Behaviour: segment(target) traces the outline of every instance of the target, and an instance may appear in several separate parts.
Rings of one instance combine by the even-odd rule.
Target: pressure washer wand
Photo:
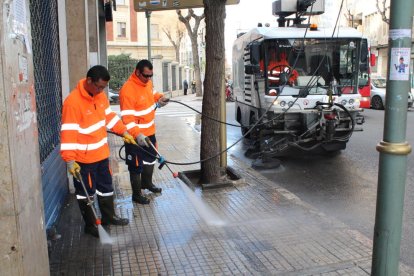
[[[177,172],[173,172],[172,170],[167,163],[165,163],[165,161],[163,157],[160,154],[156,148],[148,137],[146,137],[145,141],[152,147],[157,154],[158,159],[159,157],[160,163],[159,169],[160,169],[165,165],[167,165],[166,166],[172,174],[174,178],[176,178],[178,177],[178,173]]]
[[[91,200],[89,196],[85,185],[81,175],[79,172],[76,172],[75,175],[76,179],[79,180],[87,198],[88,203],[86,204],[90,206],[92,211],[95,218],[95,221],[96,225],[101,225],[101,221],[99,217],[98,217],[95,209],[93,205],[93,201]]]

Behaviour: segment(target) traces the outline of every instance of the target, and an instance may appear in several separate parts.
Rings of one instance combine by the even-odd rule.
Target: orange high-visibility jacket
[[[281,61],[270,60],[268,66],[268,74],[269,81],[274,82],[274,81],[279,82],[278,80],[279,79],[274,77],[280,75],[280,70],[285,68],[284,67],[284,66],[288,67],[290,66],[287,60],[279,60]],[[292,69],[292,72],[289,72],[290,76],[289,81],[292,82],[296,81],[299,75],[297,71],[298,70]],[[260,62],[260,70],[262,70],[263,72],[264,67],[264,63],[262,59]],[[273,75],[273,77],[269,76],[269,75]],[[272,70],[272,72],[269,71]]]
[[[153,91],[153,84],[151,80],[144,84],[136,75],[135,70],[128,80],[123,86],[120,91],[120,106],[122,119],[128,130],[131,135],[136,138],[141,133],[146,136],[150,136],[155,134],[155,103],[164,95],[161,93]]]
[[[81,79],[77,86],[64,101],[62,115],[61,138],[61,155],[63,160],[67,162],[72,160],[83,163],[94,163],[108,158],[110,153],[107,138],[107,128],[118,134],[122,135],[126,132],[126,128],[115,112],[111,110],[108,99],[103,92],[93,97],[85,90],[84,85],[86,79]]]

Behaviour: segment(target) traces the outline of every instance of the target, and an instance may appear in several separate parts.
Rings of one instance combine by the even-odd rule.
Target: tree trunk
[[[201,20],[203,20],[205,16],[204,13],[200,16],[195,15],[194,11],[190,8],[186,17],[183,17],[180,10],[177,10],[178,17],[181,22],[184,23],[191,41],[192,47],[193,65],[196,84],[196,96],[202,96],[202,91],[201,74],[200,69],[199,58],[197,38],[198,34],[198,30]],[[196,19],[192,30],[190,22],[191,18]]]
[[[192,47],[193,66],[195,79],[196,83],[196,96],[202,97],[202,90],[201,75],[199,59],[199,52],[197,40],[197,34],[190,36]]]
[[[180,46],[179,44],[176,48],[175,46],[176,57],[176,61],[179,63],[181,63],[180,58]]]
[[[183,37],[183,32],[179,30],[177,30],[177,31],[175,39],[173,39],[173,37],[171,33],[171,29],[166,27],[163,27],[162,29],[165,34],[174,48],[175,49],[176,59],[177,62],[180,63],[180,57],[179,53],[180,51],[181,41]]]
[[[222,83],[224,76],[224,32],[225,6],[226,0],[204,0],[204,8],[206,27],[206,71],[204,83],[204,91],[202,111],[205,116],[219,119],[220,93],[223,93],[222,88]],[[219,135],[220,123],[209,120],[203,120],[201,134],[201,149],[200,158],[205,159],[220,152]],[[209,183],[214,183],[218,181],[220,176],[220,155],[208,161],[201,163],[201,181]]]

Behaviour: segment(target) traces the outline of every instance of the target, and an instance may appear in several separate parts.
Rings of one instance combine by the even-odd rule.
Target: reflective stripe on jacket
[[[144,84],[136,75],[135,70],[128,80],[123,86],[120,91],[120,102],[121,114],[123,122],[126,126],[129,133],[136,138],[141,133],[146,136],[150,136],[155,134],[155,104],[164,94],[153,91],[153,84],[151,80]]]
[[[109,148],[107,140],[107,128],[120,135],[126,132],[126,128],[115,112],[112,111],[109,105],[109,102],[104,92],[100,93],[93,97],[85,90],[84,85],[86,79],[82,79],[77,86],[64,101],[62,115],[61,138],[61,156],[66,162],[72,160],[84,163],[92,163],[100,161],[109,157]]]

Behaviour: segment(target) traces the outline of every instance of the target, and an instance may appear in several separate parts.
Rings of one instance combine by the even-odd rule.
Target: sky
[[[257,26],[260,21],[263,25],[268,22],[271,26],[277,26],[276,17],[272,15],[272,2],[275,0],[240,0],[240,3],[237,5],[227,5],[226,8],[225,35],[225,42],[226,56],[227,62],[231,64],[232,46],[234,41],[237,37],[237,33],[244,31],[247,31]]]
[[[226,8],[225,35],[225,46],[227,62],[231,65],[232,47],[234,41],[237,37],[237,33],[255,28],[259,22],[263,24],[263,27],[267,22],[273,27],[277,27],[277,17],[272,15],[272,3],[276,0],[240,0],[239,5],[227,5]],[[335,22],[338,11],[339,11],[340,0],[325,0],[325,13],[320,18],[319,27],[325,25],[329,26]]]

